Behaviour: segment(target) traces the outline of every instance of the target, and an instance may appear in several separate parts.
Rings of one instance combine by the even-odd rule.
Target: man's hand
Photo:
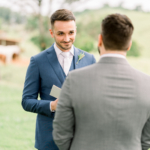
[[[52,111],[55,111],[57,106],[58,99],[54,100],[56,101],[51,101],[51,107]]]

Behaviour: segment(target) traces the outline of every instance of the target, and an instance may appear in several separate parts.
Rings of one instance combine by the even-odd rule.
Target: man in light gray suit
[[[59,149],[60,150],[148,150],[150,147],[150,76],[147,75],[131,67],[126,60],[126,52],[131,48],[131,38],[134,28],[131,21],[127,16],[119,14],[113,14],[107,16],[102,22],[101,28],[101,33],[99,36],[98,45],[101,56],[99,62],[88,67],[71,72],[64,83],[57,107],[53,126],[54,128],[53,134],[55,142]]]

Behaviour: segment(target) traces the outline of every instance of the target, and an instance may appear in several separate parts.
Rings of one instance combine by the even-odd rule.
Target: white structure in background
[[[0,45],[0,54],[4,55],[6,58],[6,63],[12,62],[10,61],[14,58],[12,57],[19,56],[20,51],[21,51],[18,45],[8,45],[6,46]]]
[[[20,38],[19,40],[14,38],[8,38],[4,32],[0,30],[0,61],[4,62],[2,63],[7,63],[11,62],[11,60],[16,58],[16,57],[20,55],[18,54],[22,51],[21,50],[19,46]]]

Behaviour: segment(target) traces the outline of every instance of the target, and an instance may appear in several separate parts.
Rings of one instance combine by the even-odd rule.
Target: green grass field
[[[24,111],[21,105],[22,93],[27,67],[28,66],[24,67],[20,65],[8,64],[4,65],[0,64],[0,150],[35,150],[34,146],[35,138],[35,130],[36,114]],[[22,46],[26,51],[19,56],[22,58],[28,58],[35,54],[39,53],[39,49],[32,43],[27,40],[22,42]]]
[[[1,69],[0,76],[0,128],[0,150],[35,150],[34,145],[35,130],[35,126],[36,114],[32,113],[26,112],[22,109],[21,102],[22,92],[24,81],[26,71],[27,67],[23,67],[9,64],[5,66],[4,65],[0,65],[0,71]],[[134,67],[150,75],[150,70],[149,68],[150,64],[150,59],[142,58],[128,58],[129,63]],[[99,58],[98,54],[94,54],[98,62]]]
[[[35,123],[36,115],[32,113],[25,112],[22,108],[21,103],[21,99],[23,86],[24,78],[26,70],[26,67],[18,67],[10,65],[6,65],[8,66],[0,66],[1,70],[0,91],[0,150],[34,150],[34,137]]]

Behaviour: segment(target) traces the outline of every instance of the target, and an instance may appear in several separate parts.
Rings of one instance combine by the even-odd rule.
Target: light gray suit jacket
[[[56,111],[53,127],[54,127],[53,134],[54,140],[59,149],[60,150],[147,150],[150,146],[150,76],[142,73],[132,68],[124,58],[110,57],[104,57],[97,63],[88,67],[71,72],[67,78],[63,86]]]

